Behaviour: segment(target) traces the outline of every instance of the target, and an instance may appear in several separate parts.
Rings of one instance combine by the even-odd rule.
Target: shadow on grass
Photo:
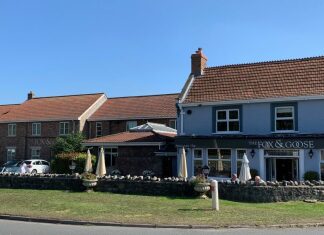
[[[178,209],[178,211],[190,212],[199,211],[204,211],[202,212],[209,211],[215,211],[213,209],[207,208],[193,208],[187,209],[189,208],[184,209],[180,209],[182,208]]]

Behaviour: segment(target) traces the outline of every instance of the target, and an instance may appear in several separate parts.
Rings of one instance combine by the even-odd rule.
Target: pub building
[[[176,140],[179,161],[183,147],[186,151],[188,173],[189,177],[199,174],[204,166],[210,167],[209,177],[221,179],[229,179],[233,173],[239,175],[243,154],[247,155],[250,168],[257,171],[263,180],[303,180],[304,174],[309,171],[316,171],[324,181],[324,57],[319,57],[221,66],[211,67],[206,66],[207,58],[200,47],[191,57],[191,72],[177,103],[178,113],[177,125],[178,133]]]

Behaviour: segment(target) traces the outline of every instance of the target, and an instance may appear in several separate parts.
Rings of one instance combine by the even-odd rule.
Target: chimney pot
[[[203,74],[203,71],[206,67],[207,63],[206,63],[208,59],[207,58],[203,53],[202,50],[202,48],[197,48],[199,49],[195,52],[196,53],[191,55],[191,73],[195,76],[199,76]]]
[[[34,98],[35,98],[35,93],[31,91],[28,93],[27,99],[30,100]]]

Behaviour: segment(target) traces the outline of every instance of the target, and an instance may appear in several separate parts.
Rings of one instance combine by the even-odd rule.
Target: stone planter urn
[[[205,195],[207,191],[208,192],[210,189],[210,183],[198,183],[194,186],[194,190],[200,194],[199,197],[199,198],[206,199],[207,199],[207,196]]]
[[[97,185],[97,181],[99,180],[95,179],[91,180],[87,179],[83,179],[82,182],[83,185],[87,188],[86,191],[89,192],[93,191],[93,188]]]

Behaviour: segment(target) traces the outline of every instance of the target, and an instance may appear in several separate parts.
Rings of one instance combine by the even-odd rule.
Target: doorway
[[[266,179],[271,181],[275,180],[280,181],[286,180],[287,181],[293,180],[294,181],[299,179],[299,175],[298,170],[299,159],[297,158],[267,158],[266,161]]]

